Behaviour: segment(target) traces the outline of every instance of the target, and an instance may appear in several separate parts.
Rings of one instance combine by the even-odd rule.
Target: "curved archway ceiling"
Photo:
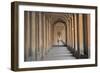
[[[51,19],[50,24],[54,24],[58,22],[66,23],[67,25],[68,20],[72,20],[71,19],[73,15],[74,14],[69,13],[63,14],[65,13],[45,13],[45,15],[47,18],[48,19],[49,17],[50,21]]]

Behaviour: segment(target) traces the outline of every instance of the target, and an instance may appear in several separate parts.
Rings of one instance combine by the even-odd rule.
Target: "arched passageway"
[[[54,41],[53,39],[54,43],[52,49],[51,47],[52,51],[51,49],[45,57],[44,60],[57,60],[70,59],[75,59],[75,56],[74,58],[68,49],[66,45],[66,38],[67,40],[66,34],[67,36],[66,29],[67,31],[66,27],[67,28],[66,24],[60,21],[59,23],[59,21],[57,22],[54,24],[53,23],[54,27],[54,39],[53,37]]]
[[[61,22],[57,22],[59,23],[54,24],[54,45],[60,45],[58,46],[63,45],[64,45],[66,41],[66,26]]]
[[[25,11],[25,27],[24,32],[25,36],[24,39],[25,43],[24,44],[25,50],[24,55],[25,53],[24,60],[27,61],[35,61],[52,60],[56,60],[73,59],[80,59],[89,58],[90,47],[89,43],[90,45],[90,16],[89,14],[85,14],[61,13],[43,12],[39,12]]]

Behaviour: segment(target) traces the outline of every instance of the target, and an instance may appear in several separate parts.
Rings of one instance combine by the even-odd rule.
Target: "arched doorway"
[[[65,27],[64,23],[60,22],[56,22],[58,23],[54,24],[54,45],[59,45],[60,46],[65,45],[66,39],[66,25]]]

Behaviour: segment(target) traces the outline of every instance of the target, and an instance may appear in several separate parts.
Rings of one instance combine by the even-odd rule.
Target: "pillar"
[[[32,23],[31,28],[31,42],[32,54],[32,58],[34,62],[36,59],[36,53],[35,55],[36,51],[35,53],[36,48],[35,37],[36,39],[35,35],[36,31],[34,30],[36,30],[35,25],[36,27],[35,22],[35,12],[32,12],[32,13],[31,17],[32,15],[31,20],[31,25]]]
[[[24,36],[25,44],[24,43],[25,50],[25,61],[27,61],[29,57],[29,53],[30,45],[30,13],[26,11],[25,12],[25,25],[24,32],[25,38]]]
[[[84,49],[83,45],[84,47],[83,38],[83,14],[79,14],[79,43],[80,41],[79,45],[80,51],[80,55],[84,55]]]

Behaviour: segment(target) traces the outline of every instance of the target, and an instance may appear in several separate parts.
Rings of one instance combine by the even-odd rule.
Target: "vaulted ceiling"
[[[47,12],[49,13],[45,13],[47,20],[49,17],[50,21],[50,24],[56,24],[57,22],[61,22],[67,24],[68,21],[72,19],[73,14],[69,13],[51,13]]]

